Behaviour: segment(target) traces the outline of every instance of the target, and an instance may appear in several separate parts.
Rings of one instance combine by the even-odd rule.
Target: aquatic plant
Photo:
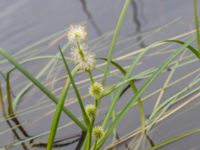
[[[136,149],[143,146],[147,140],[151,146],[149,149],[153,150],[161,147],[190,135],[200,132],[198,128],[181,134],[166,140],[159,143],[154,143],[150,136],[150,131],[160,122],[176,112],[200,96],[199,92],[200,86],[194,87],[200,83],[199,75],[186,86],[162,102],[166,89],[182,81],[189,76],[199,73],[199,69],[187,74],[173,82],[170,82],[177,67],[181,67],[194,61],[199,62],[200,58],[200,51],[191,44],[196,41],[199,46],[199,37],[197,5],[197,1],[194,0],[196,29],[194,32],[182,35],[165,40],[155,42],[139,50],[114,58],[113,56],[122,24],[130,4],[130,0],[126,0],[123,7],[113,35],[107,57],[97,59],[95,53],[91,51],[88,45],[89,37],[85,26],[79,25],[71,25],[68,29],[63,31],[66,36],[68,41],[63,47],[59,46],[57,55],[53,56],[43,56],[30,58],[21,62],[16,61],[15,57],[19,56],[29,48],[24,49],[12,56],[5,49],[0,49],[0,54],[15,67],[8,68],[4,77],[6,85],[6,92],[8,107],[8,112],[6,112],[5,105],[5,100],[0,82],[0,104],[2,108],[4,117],[10,126],[9,118],[16,124],[17,128],[28,138],[24,140],[20,138],[12,126],[11,128],[19,141],[12,146],[21,144],[27,150],[26,142],[30,140],[29,144],[33,147],[45,147],[49,150],[59,146],[60,141],[55,140],[58,129],[75,125],[81,130],[81,134],[77,136],[73,136],[74,140],[64,144],[67,145],[78,141],[76,149],[91,150],[89,149],[97,150],[102,148],[105,144],[109,137],[113,136],[113,142],[105,149],[110,149],[123,142],[131,139],[137,136],[136,143],[133,147]],[[54,113],[50,131],[33,137],[29,136],[24,129],[17,118],[16,107],[19,102],[26,93],[31,89],[33,84],[52,102],[56,105],[56,110]],[[57,97],[54,92],[49,89],[45,83],[41,82],[38,78],[44,74],[52,65],[55,60],[62,60],[62,67],[66,72],[65,82]],[[141,126],[118,140],[117,128],[122,121],[133,108],[136,104],[138,106],[140,114]],[[10,74],[17,69],[31,82],[15,97],[14,102],[12,99],[12,88],[10,82]],[[136,69],[146,57],[158,56],[166,53],[170,53],[163,63],[156,67],[145,70],[136,75],[135,74]],[[44,59],[52,59],[45,68],[35,77],[21,65],[30,61]],[[161,88],[154,91],[145,97],[144,94],[161,74],[169,72],[166,80]],[[70,110],[65,104],[66,100],[69,99],[69,93],[73,93],[74,99],[70,102],[77,104],[81,113],[81,117],[76,117],[76,113]],[[151,113],[147,118],[146,116],[143,102],[157,94],[158,95]],[[180,47],[167,52],[164,49],[154,53],[149,51],[160,46],[168,45],[175,44]],[[122,75],[111,85],[108,80],[109,76],[115,77],[111,70],[111,66],[115,68]],[[58,127],[62,111],[72,121],[62,127]],[[48,135],[48,143],[34,143],[34,139],[44,134]],[[101,119],[98,118],[99,112],[102,116],[102,109],[101,104],[105,101],[109,101],[104,109],[105,113]],[[132,57],[128,66],[120,65],[120,60],[127,59]],[[99,70],[104,73],[99,77],[103,77],[101,83],[93,72]],[[77,76],[87,74],[87,81],[81,79],[80,83],[76,79]],[[130,88],[132,95],[124,100],[123,97]],[[81,92],[81,82],[83,87],[89,89],[84,96]],[[143,80],[145,83],[138,87],[135,83],[138,80]],[[67,48],[71,50],[68,57],[64,53]],[[173,109],[170,108],[180,102],[183,102]],[[90,102],[86,104],[84,103],[86,98],[90,99]],[[187,41],[180,40],[181,37],[186,37]],[[126,104],[121,105],[121,98]],[[105,61],[99,65],[97,61]],[[191,52],[186,56],[186,50]],[[58,33],[53,36],[57,36],[62,33]],[[103,70],[98,68],[105,66]],[[88,80],[90,84],[85,84]],[[185,97],[189,100],[184,101]],[[0,62],[5,64],[5,61]],[[196,35],[191,35],[195,33],[196,31]],[[41,41],[49,40],[47,39]]]

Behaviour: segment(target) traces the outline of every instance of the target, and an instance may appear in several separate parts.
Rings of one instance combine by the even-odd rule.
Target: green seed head
[[[96,126],[98,127],[94,127],[92,132],[92,136],[96,139],[98,140],[99,139],[104,135],[104,129],[100,126]]]
[[[97,82],[96,82],[90,87],[89,91],[90,95],[94,97],[94,98],[98,98],[102,95],[103,89],[104,91],[102,84],[101,84]]]
[[[96,114],[96,109],[95,105],[91,104],[88,104],[85,108],[87,114],[90,119],[94,118]]]

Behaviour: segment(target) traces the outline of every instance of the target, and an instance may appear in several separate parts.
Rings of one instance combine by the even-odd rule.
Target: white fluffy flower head
[[[87,38],[87,33],[85,27],[80,25],[71,25],[68,29],[67,33],[67,37],[69,41],[69,42],[74,43],[76,43],[78,39],[78,42],[81,42],[85,41]]]
[[[84,56],[84,58],[82,57],[80,53],[77,49],[78,48],[73,48],[70,54],[72,59],[73,63],[79,65],[79,69],[82,71],[92,70],[95,66],[96,61],[95,60],[95,54],[92,53],[88,51],[84,50],[82,50],[82,52]]]

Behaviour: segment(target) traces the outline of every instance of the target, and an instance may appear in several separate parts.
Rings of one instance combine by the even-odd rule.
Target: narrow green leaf
[[[62,90],[60,95],[58,101],[57,107],[53,118],[51,127],[49,137],[48,139],[47,150],[51,150],[53,145],[57,130],[61,114],[62,110],[64,107],[64,103],[67,96],[68,91],[70,86],[70,82],[69,78],[65,80],[67,81],[66,82],[63,89]],[[72,71],[72,75],[73,77],[76,73],[77,72],[77,68],[76,68]]]
[[[125,75],[123,79],[123,81],[125,81],[130,78],[130,77],[133,73],[133,72],[135,69],[137,65],[141,59],[147,51],[148,50],[155,45],[157,45],[157,43],[153,44],[143,50],[135,60],[133,60],[133,61]],[[122,85],[118,90],[116,96],[115,94],[114,99],[112,99],[111,105],[109,107],[108,112],[107,112],[102,124],[103,127],[105,127],[109,120],[112,114],[112,112],[114,109],[118,101],[122,91],[123,91],[124,87]]]
[[[197,42],[198,48],[200,53],[200,37],[199,24],[198,10],[198,0],[194,0],[193,2],[194,6],[194,10],[195,24],[196,28]]]
[[[0,54],[2,55],[11,63],[23,74],[36,86],[47,96],[51,99],[50,100],[56,104],[57,104],[57,98],[42,84],[26,70],[13,58],[10,54],[1,48],[0,49]],[[80,128],[84,130],[86,129],[84,125],[66,108],[63,108],[64,113],[77,124]]]
[[[109,50],[108,55],[107,57],[108,61],[105,67],[104,74],[102,81],[103,84],[105,84],[109,69],[111,60],[112,58],[113,51],[115,50],[115,45],[117,41],[122,25],[123,21],[128,10],[129,5],[131,0],[125,0],[124,6],[123,7],[118,21],[117,24],[113,37],[110,49]]]
[[[138,104],[140,112],[141,117],[141,121],[143,133],[144,135],[145,129],[145,113],[143,105],[143,103],[140,97],[138,99]],[[125,76],[127,72],[126,71],[123,67],[114,61],[111,60],[111,62],[115,67],[116,65],[116,67],[120,72],[121,70],[121,73]],[[138,90],[133,80],[131,80],[130,82],[129,80],[129,85],[131,85],[127,87],[131,87],[134,94],[135,94],[139,91]],[[119,99],[121,97],[124,90],[120,93]],[[127,90],[127,89],[128,88],[124,89]]]
[[[10,87],[10,74],[8,73],[6,77],[6,90],[7,94],[8,108],[8,114],[12,117],[14,114],[12,102],[11,85]]]
[[[195,134],[199,134],[200,130],[200,128],[196,128],[198,129],[194,129],[183,133],[175,136],[169,139],[159,143],[154,146],[155,147],[148,148],[148,150],[156,150],[169,144],[175,142],[188,136],[194,135]]]
[[[33,84],[32,83],[28,83],[16,96],[13,101],[13,107],[15,110],[18,103],[20,100],[20,99],[28,89],[32,87]],[[53,60],[50,60],[44,68],[37,74],[35,78],[38,79],[50,68],[55,61],[56,56],[57,58],[59,55],[59,53],[55,55],[55,58],[51,59]],[[66,49],[68,46],[68,44],[66,44],[63,49]],[[25,47],[24,51],[26,49]],[[28,47],[27,48],[28,50]]]
[[[126,70],[120,65],[119,64],[112,60],[109,62],[114,66],[124,75],[126,74]],[[108,59],[106,58],[95,58],[98,59],[103,60],[108,62]]]
[[[0,108],[2,109],[2,113],[5,117],[6,115],[6,114],[4,102],[2,89],[1,82],[0,83]]]
[[[193,53],[193,54],[197,56],[197,58],[199,58],[200,60],[200,51],[196,50],[195,48],[190,45],[189,44],[187,48]],[[185,44],[185,42],[178,40],[166,40],[163,42],[177,43],[183,45]]]
[[[77,87],[74,80],[68,65],[62,51],[60,47],[59,48],[59,49],[62,59],[64,63],[64,65],[69,76],[69,78],[71,82],[75,92],[77,99],[81,109],[84,120],[87,125],[91,124],[90,123],[90,121],[85,111],[84,105],[83,105],[81,97]]]
[[[152,76],[148,80],[141,88],[136,95],[134,95],[128,103],[120,112],[116,117],[115,121],[113,121],[107,130],[104,136],[98,143],[98,148],[99,148],[103,145],[105,141],[109,136],[115,126],[119,125],[118,124],[123,118],[132,107],[133,105],[140,96],[141,98],[141,96],[152,83],[162,72],[170,63],[170,62],[174,60],[178,54],[179,54],[193,42],[196,38],[194,37],[189,40],[182,46],[169,57],[157,70],[158,71],[154,72]]]

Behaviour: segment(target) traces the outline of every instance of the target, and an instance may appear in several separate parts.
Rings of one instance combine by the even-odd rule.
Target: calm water
[[[32,1],[22,0],[0,0],[0,47],[2,47],[12,54],[14,54],[24,47],[33,43],[56,32],[66,29],[71,24],[78,23],[82,23],[86,25],[89,33],[89,40],[94,39],[114,29],[123,4],[123,0],[61,0],[57,1],[53,0],[36,0]],[[145,46],[157,40],[164,39],[189,31],[194,28],[193,15],[193,5],[191,0],[135,0],[131,4],[123,26],[120,38],[124,39],[135,35],[139,35],[133,40],[117,47],[117,51],[115,55],[118,56],[126,52],[119,51],[122,48],[126,48],[128,44],[137,43],[131,51]],[[51,122],[53,111],[55,107],[49,103],[44,103],[40,100],[41,93],[35,95],[34,92],[38,92],[35,88],[32,93],[24,97],[24,101],[18,106],[18,110],[27,108],[28,109],[33,105],[39,104],[44,107],[26,115],[20,116],[19,119],[24,126],[29,135],[33,136],[43,132],[48,131]],[[152,132],[151,136],[155,143],[157,143],[177,134],[190,129],[200,127],[200,118],[199,116],[200,110],[198,106],[185,114],[175,118],[170,118],[163,122]],[[177,150],[200,149],[198,140],[200,136],[196,135],[165,147],[163,150]],[[20,150],[23,148],[20,145],[16,147],[9,147],[8,145],[16,141],[11,130],[7,132],[3,133],[3,131],[8,129],[6,122],[1,121],[0,126],[1,135],[0,136],[0,143],[1,147],[6,146],[12,149]],[[136,109],[130,112],[135,114],[135,118],[130,118],[131,115],[124,119],[126,123],[121,125],[119,135],[123,135],[135,128],[139,126],[139,117],[138,110]],[[74,126],[66,130],[60,130],[57,136],[58,140],[68,137],[75,134],[79,134],[81,132]],[[149,37],[146,33],[164,26],[170,22],[179,19],[175,24]],[[44,65],[46,61],[37,63],[24,65],[34,74],[38,72],[38,64]],[[188,68],[177,73],[177,77],[183,73],[199,68],[199,62],[188,66]],[[101,39],[96,43],[94,42],[90,45],[96,48],[102,47],[97,44],[109,45],[110,38],[109,40]],[[41,53],[46,54],[55,52],[56,46],[48,49],[43,44]],[[150,66],[159,65],[156,60],[149,60],[149,64],[142,66],[146,69]],[[145,105],[147,116],[154,104],[148,102]],[[35,143],[45,142],[48,136],[43,136],[36,140]],[[64,125],[70,120],[62,116],[60,125]],[[104,56],[108,51],[105,49],[98,51],[99,56]],[[13,82],[13,85],[23,82],[25,78],[22,77]],[[49,71],[49,77],[45,80],[54,80],[51,75],[57,73]],[[153,89],[162,85],[158,80],[149,92]],[[74,149],[75,144],[67,147],[62,147],[59,149]],[[14,93],[18,93],[23,86],[14,89]],[[2,69],[7,68],[8,64],[0,64]],[[78,110],[77,106],[72,106],[72,110]],[[59,82],[56,86],[62,85],[63,82]],[[179,86],[183,87],[187,84],[183,83]],[[123,145],[117,149],[125,149]],[[48,87],[54,89],[53,84]],[[171,90],[169,94],[177,91]],[[125,96],[129,98],[128,92]],[[158,61],[164,58],[157,58]],[[58,70],[63,74],[59,67]],[[33,149],[42,149],[40,148],[30,148]],[[63,44],[63,40],[59,43]],[[127,64],[128,61],[122,63]],[[180,88],[176,87],[177,90]],[[23,59],[23,57],[18,59]]]

